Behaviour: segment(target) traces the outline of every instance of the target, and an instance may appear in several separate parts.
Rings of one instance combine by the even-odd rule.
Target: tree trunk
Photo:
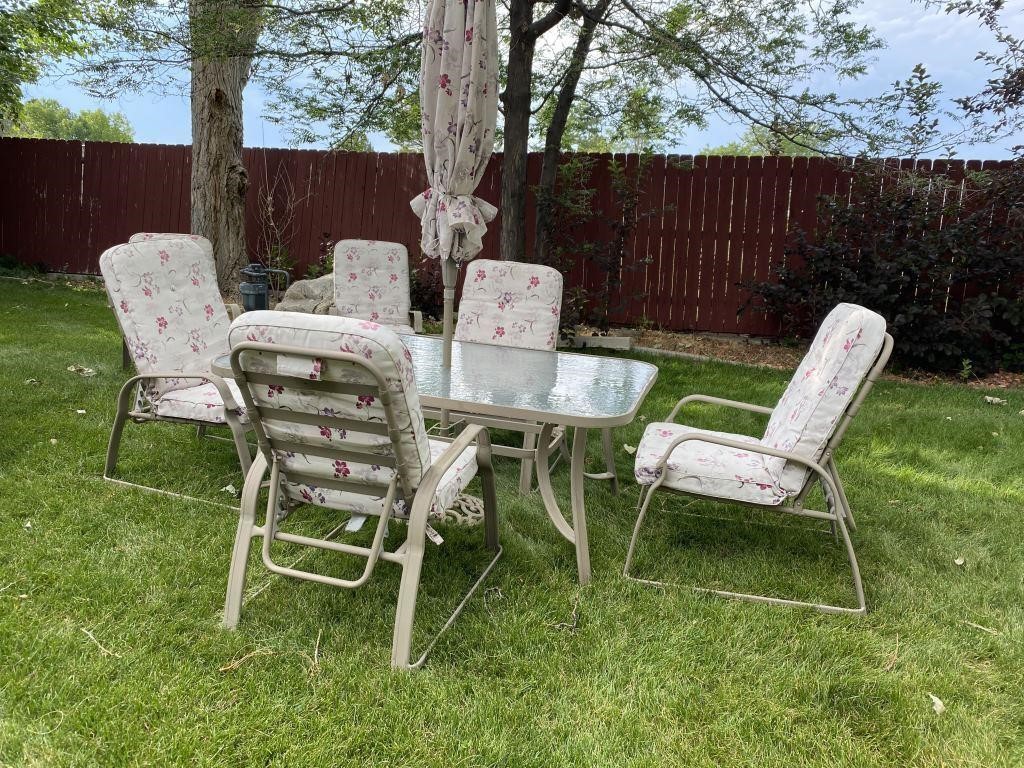
[[[501,97],[504,108],[504,129],[502,181],[499,209],[501,214],[500,258],[504,260],[524,260],[526,256],[526,230],[527,158],[532,96],[532,66],[537,39],[561,20],[569,9],[570,0],[558,0],[545,16],[533,22],[533,0],[511,0],[509,9],[510,41],[506,88]]]
[[[608,9],[611,0],[600,0],[593,8],[586,11],[566,73],[561,85],[551,119],[545,134],[545,143],[540,180],[536,190],[537,206],[533,256],[534,261],[544,264],[548,263],[548,256],[555,229],[554,213],[555,191],[563,137],[578,85],[594,36],[596,28]]]
[[[223,293],[234,294],[238,281],[238,269],[246,263],[245,210],[248,176],[242,160],[243,132],[243,91],[249,79],[252,56],[258,34],[258,14],[236,0],[194,0],[190,4],[190,21],[194,50],[191,66],[192,163],[191,172],[191,231],[211,240],[216,261],[218,283]],[[226,32],[223,21],[229,18],[232,23]]]
[[[499,250],[501,260],[524,260],[526,255],[526,223],[527,155],[531,109],[532,68],[536,39],[529,30],[532,19],[532,3],[527,0],[510,0],[510,47],[508,56],[507,85],[501,96],[504,107],[504,128],[502,177],[500,201],[501,224]]]

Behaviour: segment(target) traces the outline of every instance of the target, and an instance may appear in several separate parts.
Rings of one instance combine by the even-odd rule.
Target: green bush
[[[997,170],[969,173],[963,182],[939,174],[899,171],[875,165],[857,173],[849,198],[820,198],[818,234],[813,243],[804,231],[794,230],[785,262],[774,270],[776,281],[746,284],[757,304],[781,318],[786,335],[809,336],[836,302],[854,302],[883,314],[895,339],[894,359],[902,366],[957,373],[967,365],[979,374],[999,368],[1024,369],[1024,158]]]

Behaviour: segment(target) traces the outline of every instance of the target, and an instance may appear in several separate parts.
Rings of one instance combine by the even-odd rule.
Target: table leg
[[[554,424],[545,424],[538,439],[536,470],[538,478],[538,487],[548,515],[561,535],[576,547],[579,580],[581,585],[589,584],[591,573],[585,514],[584,491],[585,478],[583,470],[585,464],[587,431],[585,428],[576,428],[574,432],[570,473],[570,496],[573,522],[571,526],[560,510],[551,485],[549,470],[549,451]]]
[[[533,477],[533,458],[522,458],[520,464],[520,469],[519,490],[521,495],[527,495],[531,492]],[[535,449],[537,437],[535,433],[524,432],[523,449],[531,451]]]
[[[581,586],[589,583],[591,577],[590,560],[585,513],[584,488],[585,481],[584,472],[586,453],[587,428],[575,427],[573,439],[570,482],[571,488],[570,492],[579,580]]]

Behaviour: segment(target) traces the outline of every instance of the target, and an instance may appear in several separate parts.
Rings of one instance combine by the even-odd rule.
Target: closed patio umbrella
[[[421,65],[420,98],[424,156],[429,188],[410,202],[422,223],[421,245],[424,256],[440,258],[444,288],[444,366],[450,368],[454,295],[459,265],[480,253],[487,222],[494,219],[498,209],[473,194],[492,154],[497,114],[497,32],[495,0],[429,0],[424,28]]]

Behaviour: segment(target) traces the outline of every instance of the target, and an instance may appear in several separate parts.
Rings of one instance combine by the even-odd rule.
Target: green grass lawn
[[[14,766],[196,765],[201,766],[681,766],[1012,766],[1024,764],[1024,419],[1024,391],[1002,391],[1008,406],[985,404],[982,390],[881,382],[852,426],[838,460],[859,526],[854,536],[871,612],[862,619],[700,597],[682,586],[659,590],[625,581],[620,574],[638,497],[624,443],[637,445],[643,422],[615,431],[622,495],[591,481],[587,499],[595,581],[579,589],[572,550],[549,523],[538,495],[518,496],[514,463],[498,464],[501,534],[506,553],[487,585],[417,674],[392,673],[388,662],[399,569],[382,562],[368,587],[352,592],[272,577],[254,562],[239,630],[226,633],[218,625],[235,525],[231,509],[117,487],[100,478],[121,372],[119,333],[101,292],[4,280],[0,332],[0,659],[0,764]],[[812,524],[664,495],[655,507],[635,564],[638,575],[818,600],[853,601],[842,549]],[[214,500],[230,501],[221,486],[241,485],[230,444],[200,439],[187,427],[129,424],[119,468],[123,477]],[[650,357],[662,372],[641,413],[644,420],[662,419],[678,397],[696,391],[772,405],[788,380],[784,372]],[[416,626],[419,648],[437,630],[487,556],[479,531],[445,529],[445,545],[428,550]],[[759,417],[703,407],[690,412],[695,425],[751,433],[764,427]],[[322,532],[338,521],[322,510],[303,508],[288,524]],[[351,574],[355,565],[323,552],[305,562],[333,575]],[[567,470],[556,471],[556,490],[567,496]],[[96,369],[92,378],[67,371],[73,363]],[[930,693],[946,705],[937,715]]]

